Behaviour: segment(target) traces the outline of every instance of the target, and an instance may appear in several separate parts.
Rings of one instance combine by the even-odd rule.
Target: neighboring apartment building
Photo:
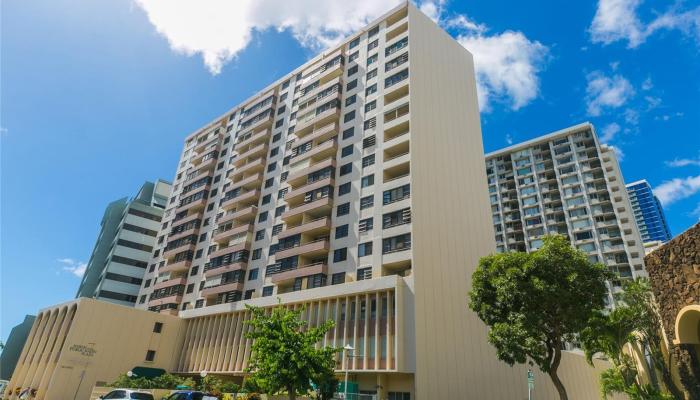
[[[9,380],[12,375],[22,350],[29,335],[32,325],[37,317],[30,315],[26,315],[22,323],[17,325],[12,328],[3,349],[0,354],[0,379]]]
[[[252,345],[245,335],[250,314],[244,305],[304,307],[303,316],[312,326],[330,318],[336,325],[323,339],[325,345],[354,347],[353,358],[337,356],[337,372],[348,372],[364,393],[377,393],[380,399],[478,398],[497,399],[518,397],[527,368],[499,363],[486,338],[486,328],[466,304],[471,275],[480,257],[494,252],[472,55],[409,2],[402,4],[347,40],[306,63],[186,138],[168,204],[136,307],[179,316],[188,322],[173,373],[244,376]],[[584,393],[597,393],[597,375],[580,356],[565,354],[561,374],[571,384],[572,398],[585,398]],[[539,372],[541,398],[554,398],[557,392]]]
[[[79,288],[76,297],[89,297],[129,306],[134,306],[147,266],[156,243],[156,238],[166,203],[171,190],[171,184],[165,181],[159,180],[155,182],[145,182],[133,199],[124,198],[110,203],[105,211],[101,224],[101,229]]]
[[[493,223],[498,252],[535,250],[542,246],[542,237],[547,234],[565,234],[572,240],[572,244],[589,255],[591,261],[604,263],[624,280],[646,275],[643,260],[645,252],[634,218],[618,162],[613,149],[599,142],[591,123],[583,123],[487,154],[486,164]],[[621,281],[614,281],[612,285],[619,288]]]
[[[638,226],[642,239],[645,243],[659,241],[664,243],[670,240],[672,236],[665,217],[661,203],[654,194],[650,185],[646,180],[640,180],[626,185],[627,190],[636,222]]]

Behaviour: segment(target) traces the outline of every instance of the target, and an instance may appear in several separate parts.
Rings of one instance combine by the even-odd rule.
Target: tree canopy
[[[530,253],[512,252],[483,257],[472,277],[472,289],[469,294],[471,308],[490,328],[487,340],[496,348],[498,358],[509,364],[524,363],[529,359],[551,378],[562,400],[569,399],[566,390],[557,373],[561,358],[561,349],[565,342],[574,340],[576,335],[585,328],[590,318],[598,311],[604,309],[607,292],[606,281],[612,277],[604,265],[590,262],[584,253],[572,247],[566,237],[558,235],[545,237],[541,248]]]
[[[310,327],[300,318],[301,310],[292,310],[279,305],[271,309],[265,309],[246,305],[253,315],[248,323],[252,329],[245,336],[253,340],[252,352],[248,368],[252,375],[250,378],[264,391],[272,394],[286,391],[290,400],[307,393],[312,389],[311,381],[317,385],[324,384],[333,373],[335,366],[335,355],[340,349],[316,346],[333,326],[333,321],[328,320],[315,327]]]

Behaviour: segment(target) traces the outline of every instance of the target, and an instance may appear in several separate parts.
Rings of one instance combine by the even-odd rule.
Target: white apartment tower
[[[187,321],[179,354],[170,371],[183,374],[207,373],[238,378],[245,375],[251,342],[244,336],[250,316],[244,305],[304,307],[304,316],[311,325],[330,319],[336,322],[322,344],[354,347],[354,357],[338,357],[338,373],[348,372],[364,393],[376,393],[381,400],[414,399],[515,398],[526,369],[500,363],[486,341],[486,328],[466,306],[471,274],[480,258],[495,251],[488,200],[472,55],[409,2],[401,4],[337,46],[326,51],[186,137],[170,199],[136,307],[179,316]],[[579,360],[585,370],[564,374],[565,381],[584,380],[577,390],[596,390],[596,373]],[[541,398],[553,398],[556,390],[542,377]]]
[[[588,254],[591,261],[604,263],[622,279],[611,282],[612,288],[619,288],[622,280],[646,275],[643,262],[644,246],[639,233],[614,149],[599,142],[591,123],[583,123],[487,154],[486,165],[493,224],[498,252],[535,250],[542,245],[542,237],[547,234],[566,234],[575,246]]]

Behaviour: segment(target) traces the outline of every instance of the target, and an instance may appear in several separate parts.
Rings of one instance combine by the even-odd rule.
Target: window
[[[375,40],[369,43],[367,47],[367,51],[369,51],[377,47],[378,47],[378,39],[375,39]]]
[[[278,128],[282,126],[284,121],[281,119],[277,121],[276,120],[275,127],[276,128]]]
[[[279,147],[277,147],[273,148],[270,152],[270,157],[272,157],[276,156],[279,152]]]
[[[378,60],[378,54],[375,54],[367,58],[367,64],[368,66],[374,63]]]
[[[271,172],[275,170],[276,170],[277,163],[273,163],[269,164],[267,168],[267,172]]]
[[[358,68],[359,69],[358,65],[354,65],[348,69],[348,73],[347,76],[349,77],[358,72]]]
[[[374,174],[373,174],[366,176],[361,179],[361,187],[363,188],[371,186],[374,184]]]
[[[355,117],[355,112],[354,110],[349,112],[344,115],[344,122],[346,123],[353,120]]]
[[[354,149],[353,145],[350,145],[343,147],[341,153],[341,158],[344,157],[349,156],[353,154],[353,149]]]
[[[162,332],[163,324],[162,322],[155,322],[153,330],[154,333],[160,333]]]
[[[274,288],[274,286],[264,286],[262,292],[262,297],[267,297],[272,296]]]
[[[275,217],[279,217],[285,212],[286,208],[286,206],[282,205],[284,206],[280,206],[275,209]]]
[[[342,134],[342,139],[344,140],[349,138],[353,136],[354,134],[354,127],[350,127],[350,128],[344,130]]]
[[[186,288],[186,293],[188,294],[193,293],[194,289],[194,283],[190,284],[188,284]]]
[[[383,229],[385,229],[404,224],[411,222],[411,212],[409,207],[404,209],[384,214],[382,224]]]
[[[373,100],[365,105],[365,112],[368,112],[373,110],[376,109],[376,100]],[[376,125],[376,121],[375,119],[375,123]]]
[[[373,207],[374,195],[369,195],[371,196],[367,196],[360,199],[360,210],[365,209]]]
[[[196,266],[192,267],[190,272],[190,276],[194,276],[197,275],[199,267],[200,266]]]
[[[265,194],[267,195],[263,196],[261,203],[261,205],[264,205],[270,203],[271,199],[271,194]]]
[[[156,353],[154,350],[148,350],[145,359],[145,361],[151,362],[154,361]]]
[[[388,395],[388,400],[411,400],[410,393],[408,392],[389,392]]]
[[[387,190],[383,192],[383,204],[386,205],[410,197],[410,184],[407,184],[393,189]]]
[[[343,238],[348,236],[348,225],[346,224],[344,225],[343,225],[336,227],[335,232],[335,239]]]
[[[366,81],[368,81],[377,76],[377,69],[375,68],[366,74]]]
[[[283,228],[283,224],[279,224],[274,226],[273,227],[271,236],[275,236],[281,232]]]
[[[145,281],[144,288],[146,288],[150,287],[151,283],[151,279],[148,279]]]
[[[353,61],[359,57],[359,52],[357,51],[353,53],[348,57],[348,62],[352,62]]]
[[[362,243],[358,245],[358,257],[362,257],[367,256],[372,254],[372,242],[365,242],[367,243]]]
[[[375,162],[375,156],[374,154],[370,154],[362,159],[362,167],[365,168],[370,166],[374,164]]]
[[[363,149],[365,149],[373,146],[376,145],[376,135],[372,135],[363,139]]]
[[[385,88],[387,88],[392,86],[404,80],[409,76],[409,72],[407,68],[385,79]]]
[[[347,107],[355,103],[356,101],[356,95],[353,95],[346,98],[345,102],[345,106]]]
[[[368,218],[359,221],[359,231],[360,233],[364,233],[369,231],[373,229],[373,218]]]
[[[258,268],[255,268],[248,271],[248,281],[256,280],[258,277]]]
[[[338,249],[334,250],[333,258],[333,262],[341,262],[346,260],[347,258],[347,248],[340,248],[342,249]]]
[[[346,86],[346,91],[349,91],[357,87],[357,79],[354,80],[349,82],[348,82]]]
[[[254,249],[252,253],[252,260],[257,260],[261,258],[262,256],[262,249]]]
[[[349,45],[349,49],[353,49],[353,48],[358,46],[360,42],[360,37],[357,37],[351,41]]]
[[[352,183],[349,182],[339,185],[338,191],[338,195],[340,196],[345,194],[350,193],[351,188],[351,184]]]
[[[268,188],[273,186],[274,184],[274,177],[272,178],[270,178],[265,181],[264,188]]]
[[[377,34],[378,34],[379,30],[379,26],[376,26],[368,31],[368,37],[372,37]]]
[[[195,303],[195,308],[202,308],[204,304],[204,299],[197,299]]]
[[[263,229],[264,230],[259,230],[256,232],[255,239],[256,241],[263,240],[265,237],[265,230]]]
[[[353,164],[349,163],[341,166],[339,170],[339,176],[343,176],[348,174],[352,172],[352,165]]]
[[[370,267],[366,267],[364,268],[359,268],[357,271],[357,281],[363,280],[367,280],[372,279],[372,268]]]
[[[335,285],[345,283],[345,272],[341,272],[337,273],[333,273],[332,276],[331,281],[331,285]]]
[[[278,199],[284,199],[288,191],[288,188],[283,188],[278,191]]]
[[[250,289],[245,291],[244,298],[245,300],[250,299],[252,298],[255,292],[255,289]]]
[[[259,214],[258,222],[262,222],[266,221],[268,216],[268,212],[266,211]]]
[[[142,295],[139,300],[140,305],[141,304],[145,303],[146,297],[146,295]]]
[[[273,143],[279,141],[281,138],[281,132],[279,132],[274,135],[272,139]]]
[[[370,86],[365,90],[365,95],[368,96],[376,92],[377,90],[377,86],[378,85],[374,84]]]
[[[383,254],[386,254],[399,251],[411,249],[411,237],[410,232],[406,234],[400,235],[394,237],[388,238],[383,239]]]
[[[349,214],[350,207],[350,203],[345,203],[337,206],[336,214],[337,216],[341,216]]]

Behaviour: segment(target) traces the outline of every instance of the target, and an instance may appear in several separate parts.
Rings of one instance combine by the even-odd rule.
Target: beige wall
[[[170,370],[174,365],[176,351],[181,345],[183,320],[175,317],[148,312],[87,298],[81,298],[74,301],[43,310],[38,315],[10,383],[9,388],[33,388],[38,390],[36,399],[60,400],[77,398],[82,399],[88,398],[94,385],[98,383],[109,383],[133,367],[142,366]],[[156,350],[154,362],[145,362],[146,350]],[[154,322],[163,322],[162,333],[153,333]]]
[[[497,360],[494,349],[487,343],[485,325],[468,309],[467,294],[471,285],[471,277],[480,257],[494,252],[495,248],[489,209],[473,63],[471,55],[431,21],[411,6],[409,13],[411,68],[411,124],[413,233],[413,260],[415,284],[416,386],[416,399],[513,399],[526,398],[526,366],[510,367]],[[586,364],[582,356],[566,353],[562,360],[561,375],[568,389],[570,399],[591,399],[599,397],[596,371]],[[554,399],[558,397],[548,377],[536,370],[536,399]]]

